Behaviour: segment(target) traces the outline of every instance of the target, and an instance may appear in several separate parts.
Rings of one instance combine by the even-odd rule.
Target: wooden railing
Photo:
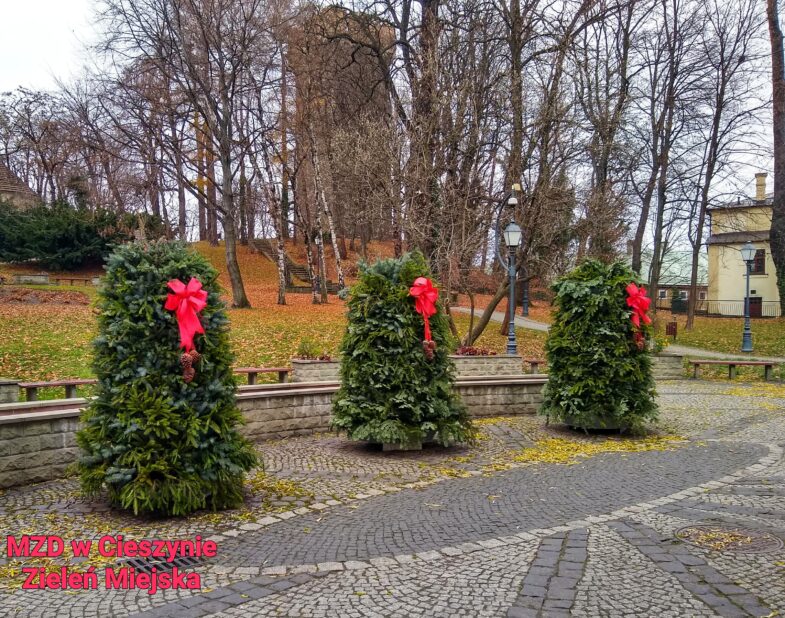
[[[51,381],[24,382],[18,383],[18,388],[25,390],[25,396],[27,401],[37,401],[39,389],[46,388],[64,388],[65,392],[65,399],[77,398],[77,390],[78,386],[94,385],[98,382],[94,377],[89,379],[70,379]],[[247,376],[247,383],[251,385],[256,384],[257,375],[261,373],[277,373],[279,383],[285,383],[291,370],[289,367],[243,367],[234,369],[235,374],[243,374]]]

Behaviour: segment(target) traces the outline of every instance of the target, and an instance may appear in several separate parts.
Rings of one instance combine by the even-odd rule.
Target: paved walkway
[[[741,354],[727,354],[676,344],[672,344],[667,347],[666,352],[699,358],[718,359],[753,360],[770,361],[776,363],[785,363],[785,358],[781,357],[776,357],[758,356],[754,354],[743,355]],[[515,322],[518,327],[547,332],[551,325],[540,322],[516,315]],[[506,313],[497,311],[492,314],[492,321],[499,322],[503,322]],[[454,306],[452,305],[451,310],[463,313],[470,313],[470,308]],[[476,317],[482,313],[482,309],[475,309]]]
[[[721,359],[728,360],[732,359],[739,360],[753,360],[768,361],[776,363],[785,363],[785,358],[781,357],[774,357],[758,356],[753,353],[745,355],[739,354],[727,354],[696,348],[675,344],[671,344],[666,348],[666,352],[692,357],[712,359]]]
[[[550,326],[550,325],[517,315],[516,314],[515,321],[516,326],[541,331],[548,331]],[[505,316],[505,312],[495,311],[492,315],[492,321],[503,323]],[[466,307],[456,306],[451,306],[450,310],[468,314],[471,313],[471,309]],[[479,318],[483,311],[482,309],[475,309],[475,317]]]
[[[543,438],[567,438],[591,445],[606,438],[579,435],[532,416],[482,421],[479,445],[470,448],[386,454],[330,436],[293,438],[263,445],[266,470],[291,495],[260,506],[268,515],[216,521],[204,517],[164,522],[130,520],[72,496],[73,481],[47,483],[0,495],[0,522],[5,530],[46,530],[71,515],[81,515],[75,525],[104,527],[144,536],[209,534],[219,545],[219,555],[193,567],[202,575],[202,591],[164,591],[149,596],[144,590],[92,591],[18,591],[0,593],[0,616],[276,616],[297,617],[610,616],[773,616],[785,613],[785,422],[785,388],[774,386],[685,381],[660,384],[661,426],[691,439],[675,449],[633,453],[603,453],[571,464],[514,464],[514,454]]]

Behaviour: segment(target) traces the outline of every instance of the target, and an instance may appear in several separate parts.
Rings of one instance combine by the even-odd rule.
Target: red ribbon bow
[[[205,332],[197,314],[207,305],[207,292],[203,290],[201,282],[197,279],[192,277],[187,285],[178,279],[170,280],[167,285],[175,293],[167,295],[165,309],[175,311],[180,333],[181,345],[188,352],[194,349],[193,339],[196,334]]]
[[[651,298],[647,297],[645,288],[639,287],[634,283],[630,283],[626,289],[628,295],[627,300],[627,305],[633,309],[631,320],[636,329],[641,327],[641,321],[645,324],[651,324],[652,320],[647,314],[649,308],[651,303]]]
[[[433,285],[430,279],[423,277],[417,277],[409,291],[411,296],[415,297],[415,310],[423,316],[425,324],[425,341],[432,341],[429,321],[429,317],[436,314],[436,302],[438,299],[438,291]]]

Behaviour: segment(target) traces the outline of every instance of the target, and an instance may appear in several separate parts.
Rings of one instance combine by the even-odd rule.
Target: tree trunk
[[[772,59],[773,121],[774,179],[772,223],[770,233],[771,252],[777,275],[781,315],[785,318],[785,55],[783,49],[783,35],[778,14],[777,0],[767,0],[767,16],[769,29]]]
[[[247,205],[247,182],[244,165],[241,163],[239,183],[239,204],[240,224],[239,228],[240,232],[240,244],[244,246],[248,246],[248,228]]]
[[[233,217],[224,215],[223,224],[225,240],[225,249],[227,270],[231,283],[233,298],[232,307],[239,308],[250,308],[251,306],[245,292],[236,252],[236,242],[235,221]]]
[[[306,232],[304,241],[306,252],[307,265],[311,283],[312,291],[312,304],[321,304],[321,301],[319,293],[319,278],[318,269],[314,261],[310,234]]]
[[[325,198],[323,179],[321,173],[320,159],[312,130],[309,123],[308,130],[310,142],[312,163],[314,171],[314,176],[316,193],[316,197],[318,204],[318,212],[324,212],[326,216],[333,250],[336,264],[339,289],[345,288],[345,280],[341,260],[342,255],[339,249],[334,220],[331,210]]]
[[[214,163],[214,158],[208,151],[206,158],[207,196],[207,238],[211,246],[218,246],[218,237],[217,196],[217,192]],[[232,214],[232,220],[235,218]]]
[[[198,209],[199,237],[200,242],[208,239],[207,205],[206,190],[205,165],[204,130],[198,114],[195,114],[194,121],[194,125],[196,141],[197,171]]]
[[[281,150],[282,177],[281,182],[282,186],[280,215],[281,223],[281,230],[283,238],[289,239],[289,212],[290,208],[289,197],[288,142],[287,89],[287,75],[286,54],[282,45],[281,52],[281,107],[280,116]]]
[[[505,297],[509,288],[509,283],[505,280],[498,289],[488,305],[483,312],[475,328],[468,333],[461,345],[470,345],[480,337],[493,316],[492,315],[500,301]]]
[[[232,191],[231,172],[231,148],[229,144],[227,148],[222,148],[221,164],[222,168],[222,196],[223,224],[225,240],[225,250],[227,270],[231,283],[233,299],[232,306],[238,308],[250,308],[251,306],[245,291],[236,251],[236,224],[234,214],[234,203]]]

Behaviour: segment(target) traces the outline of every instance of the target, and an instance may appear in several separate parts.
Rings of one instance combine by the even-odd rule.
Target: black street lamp
[[[504,230],[505,243],[508,248],[507,271],[509,278],[509,290],[508,311],[509,315],[507,347],[506,351],[508,355],[517,355],[517,346],[515,330],[515,283],[517,272],[515,260],[517,248],[521,245],[522,231],[514,220],[508,223]],[[504,264],[504,260],[500,250],[500,235],[499,231],[503,208],[500,210],[496,225],[496,251],[500,263]],[[513,187],[506,201],[507,208],[514,209],[518,202],[515,193],[517,188]]]
[[[756,250],[751,242],[747,242],[741,249],[741,256],[746,265],[746,292],[744,306],[744,319],[745,319],[741,352],[753,352],[750,316],[750,276],[752,264],[755,258]]]

